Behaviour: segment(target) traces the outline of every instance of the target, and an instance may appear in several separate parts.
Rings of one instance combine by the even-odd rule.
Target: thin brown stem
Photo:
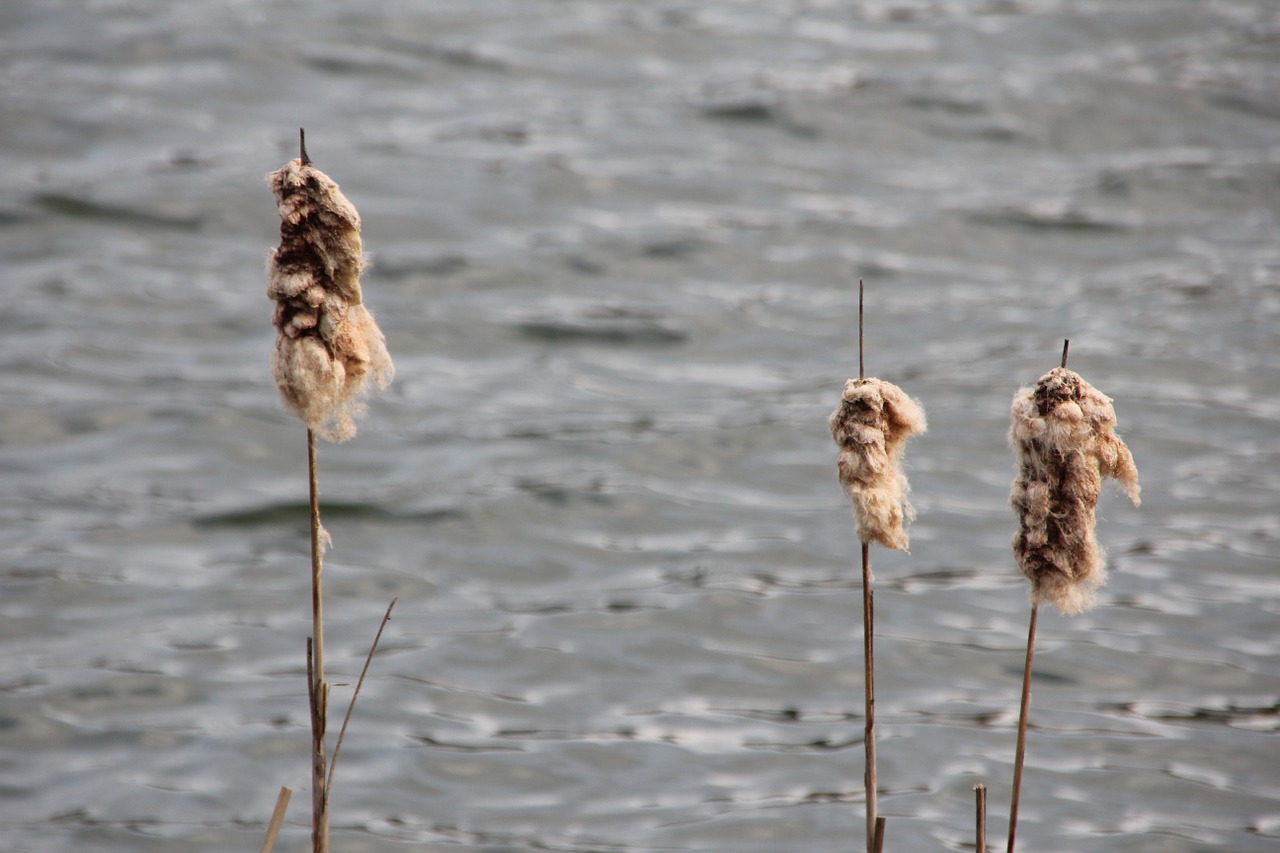
[[[1007,853],[1014,853],[1018,814],[1025,753],[1029,708],[1031,695],[1030,684],[1032,671],[1038,611],[1038,601],[1032,602],[1028,635],[1016,748]]]
[[[312,164],[307,153],[305,143],[305,128],[299,128],[299,137],[300,161],[303,166],[308,166]]]
[[[318,480],[318,466],[316,442],[314,431],[307,429],[310,518],[310,531],[314,660],[314,686],[324,682],[324,656],[322,583],[324,536],[320,515]]]
[[[886,818],[879,816],[876,819],[872,848],[872,853],[882,853],[883,849],[886,827]]]
[[[308,700],[312,732],[313,800],[312,833],[313,853],[328,853],[328,826],[327,801],[323,798],[324,780],[324,760],[325,724],[323,708],[327,700],[327,691],[314,689],[308,686]],[[306,643],[306,660],[308,685],[314,684],[314,649],[312,639],[308,637]],[[321,791],[321,796],[316,796],[316,791]]]
[[[328,695],[329,686],[324,677],[323,608],[322,583],[324,536],[320,518],[317,453],[314,431],[307,429],[312,585],[313,635],[308,644],[308,691],[310,696],[313,749],[312,761],[313,811],[313,853],[329,853],[328,799],[326,789],[326,738]]]
[[[1070,339],[1064,339],[1061,362],[1061,367],[1065,369],[1067,365]]]
[[[986,853],[986,788],[984,784],[979,784],[974,787],[976,803],[976,813],[975,817],[976,829],[976,841],[975,845],[976,853]]]
[[[861,542],[863,594],[864,650],[865,722],[864,742],[865,750],[864,784],[866,800],[867,832],[867,851],[874,851],[877,814],[877,776],[875,727],[874,646],[874,594],[871,574],[868,542]]]
[[[261,853],[272,853],[275,844],[282,826],[285,815],[293,790],[286,786],[282,786],[279,792],[272,816],[270,820]]]
[[[385,613],[369,650],[342,723],[329,764],[328,775],[325,790],[327,799],[331,792],[334,777],[334,773],[347,728],[371,662],[380,641],[383,631],[390,619],[392,610],[399,597],[392,599]]]

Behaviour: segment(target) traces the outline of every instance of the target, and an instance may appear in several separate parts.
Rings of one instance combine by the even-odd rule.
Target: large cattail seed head
[[[277,302],[272,321],[278,332],[272,363],[274,376],[283,401],[314,431],[329,440],[342,441],[356,435],[355,418],[362,414],[369,382],[385,389],[395,371],[381,332],[363,303],[360,280],[364,265],[359,214],[334,181],[299,157],[266,177],[276,198],[281,219],[281,242],[269,255],[267,296]]]
[[[909,541],[905,526],[916,514],[908,500],[909,482],[900,468],[906,442],[911,435],[925,432],[927,426],[923,408],[895,385],[875,378],[847,379],[841,401],[828,420],[833,438],[840,447],[838,462],[839,479],[854,506],[858,538],[864,542],[876,542],[891,549],[908,550]]]
[[[1095,537],[1095,511],[1104,478],[1115,478],[1135,505],[1140,503],[1138,473],[1129,449],[1115,432],[1116,418],[1110,399],[1067,368],[1055,368],[1041,377],[1034,388],[1022,388],[1014,397],[1009,438],[1017,456],[1018,472],[1011,489],[1010,502],[1021,523],[1012,545],[1022,571],[1031,582],[1033,602],[1048,601],[1064,614],[1073,615],[1093,605],[1097,588],[1105,582],[1104,554]]]

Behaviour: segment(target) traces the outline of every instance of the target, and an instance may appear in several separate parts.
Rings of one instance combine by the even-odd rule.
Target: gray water
[[[1042,613],[1018,849],[1029,851],[1266,851],[1280,849],[1280,242],[1280,7],[1268,0],[543,0],[181,3],[156,0],[7,0],[0,12],[0,843],[4,851],[257,851],[280,785],[296,789],[279,850],[307,850],[310,797],[303,650],[309,624],[304,432],[275,396],[263,261],[279,226],[263,175],[296,155],[297,132],[362,213],[371,265],[364,287],[399,369],[352,442],[320,448],[325,522],[335,542],[326,566],[327,656],[337,718],[388,601],[399,598],[347,736],[332,797],[335,850],[851,852],[863,843],[861,649],[859,553],[825,421],[856,364],[856,280],[867,281],[866,372],[898,383],[927,407],[931,429],[907,450],[918,518],[909,555],[875,548],[880,801],[891,851],[972,850],[974,784],[989,786],[991,847],[1004,846],[1028,605],[1010,550],[1008,407],[1014,391],[1056,365],[1069,337],[1072,367],[1112,397],[1143,478],[1141,508],[1108,491],[1098,512],[1112,575],[1095,610],[1074,619]]]

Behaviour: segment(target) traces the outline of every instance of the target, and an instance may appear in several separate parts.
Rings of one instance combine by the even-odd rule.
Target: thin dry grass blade
[[[329,766],[328,777],[325,788],[327,798],[332,788],[334,772],[342,745],[345,737],[345,733],[370,665],[372,658],[375,653],[386,625],[390,619],[392,610],[399,597],[392,599],[385,613],[368,653],[341,726]]]

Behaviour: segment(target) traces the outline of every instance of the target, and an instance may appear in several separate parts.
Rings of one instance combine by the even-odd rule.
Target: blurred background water
[[[1280,846],[1280,241],[1280,7],[1268,0],[531,0],[177,3],[154,0],[10,0],[0,7],[0,844],[5,851],[257,850],[279,785],[297,790],[278,850],[307,849],[309,790],[303,644],[309,630],[304,431],[275,397],[263,260],[279,226],[263,175],[296,155],[297,128],[307,127],[309,153],[360,209],[372,265],[364,286],[399,368],[352,443],[322,446],[329,677],[352,683],[389,598],[400,597],[347,738],[334,789],[334,848],[346,851],[853,851],[863,842],[859,552],[825,420],[856,365],[856,280],[867,280],[867,372],[900,384],[927,407],[931,430],[907,450],[918,517],[910,556],[876,549],[881,812],[889,817],[887,850],[971,850],[974,783],[989,785],[992,839],[1005,831],[1028,599],[1010,553],[1008,402],[1071,348],[1071,366],[1112,397],[1143,478],[1142,508],[1106,493],[1099,528],[1113,571],[1097,608],[1074,620],[1043,614],[1019,839],[1025,851],[1270,851]]]

